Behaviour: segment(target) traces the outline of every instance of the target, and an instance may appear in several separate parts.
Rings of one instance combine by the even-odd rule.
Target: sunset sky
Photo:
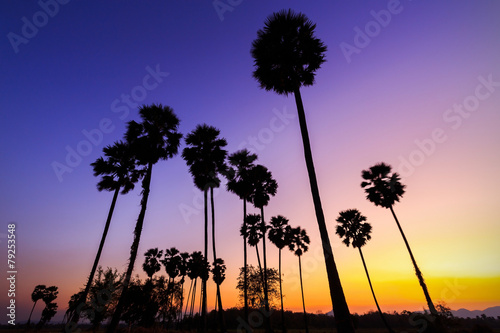
[[[361,171],[381,161],[391,164],[407,186],[403,199],[394,207],[435,302],[444,301],[452,308],[482,309],[500,305],[500,176],[500,2],[492,0],[470,1],[393,0],[387,1],[215,1],[109,1],[57,0],[25,1],[7,0],[0,3],[0,151],[2,156],[0,186],[2,268],[7,271],[7,224],[16,223],[16,289],[17,321],[27,320],[32,304],[30,295],[37,284],[59,286],[57,322],[61,320],[71,295],[84,286],[95,256],[113,194],[98,191],[90,164],[102,155],[102,148],[123,137],[127,121],[139,119],[136,105],[155,103],[171,106],[180,119],[180,131],[185,135],[203,122],[219,128],[230,153],[242,148],[252,149],[278,182],[278,192],[266,208],[266,216],[285,215],[293,226],[305,227],[311,238],[310,250],[302,258],[306,306],[309,312],[331,311],[326,273],[304,159],[294,98],[263,91],[252,77],[251,44],[269,14],[288,7],[306,14],[317,26],[315,35],[327,45],[326,61],[317,73],[315,85],[302,90],[320,191],[334,254],[350,311],[360,313],[376,309],[357,249],[346,248],[335,233],[335,220],[341,210],[357,207],[373,226],[372,240],[362,249],[382,311],[422,310],[426,304],[403,241],[389,211],[367,202],[361,185]],[[143,252],[156,246],[190,252],[203,249],[202,194],[194,185],[185,162],[178,156],[153,166],[151,192],[135,272],[142,276]],[[237,306],[236,278],[243,261],[243,244],[239,233],[242,217],[242,202],[222,188],[216,195],[217,254],[225,260],[228,270],[222,289],[224,307]],[[133,192],[119,197],[100,264],[125,271],[140,203],[140,184]],[[301,310],[297,257],[287,250],[283,256],[285,309]],[[268,243],[269,266],[278,267],[277,249]],[[1,307],[7,306],[7,280],[1,280]],[[213,308],[215,288],[210,282],[208,305]],[[43,306],[37,305],[33,318],[38,320]],[[250,262],[256,264],[255,250],[249,249]]]

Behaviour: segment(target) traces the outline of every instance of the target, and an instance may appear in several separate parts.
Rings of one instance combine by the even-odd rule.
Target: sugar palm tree
[[[213,262],[213,266],[211,270],[212,274],[213,281],[216,283],[218,289],[220,289],[220,285],[222,284],[225,279],[225,273],[226,267],[224,263],[224,259],[218,258]],[[220,332],[226,332],[223,310],[219,309],[219,325]],[[218,295],[217,303],[218,305],[221,301],[220,294],[220,291]]]
[[[205,260],[208,260],[208,210],[207,197],[208,191],[210,188],[211,200],[212,222],[212,233],[214,262],[216,258],[215,237],[215,216],[213,196],[213,188],[220,186],[219,174],[225,171],[226,167],[224,162],[228,152],[222,148],[227,145],[227,141],[223,138],[219,138],[220,131],[214,127],[203,124],[197,126],[193,131],[186,136],[186,143],[187,147],[183,150],[182,156],[188,166],[196,187],[204,192],[205,233],[204,234],[204,254]],[[206,281],[202,280],[202,331],[206,331],[206,316],[207,308]],[[217,296],[220,302],[220,290],[217,287]],[[219,311],[222,311],[222,305],[219,301]]]
[[[361,187],[364,188],[367,195],[366,198],[377,206],[388,208],[391,212],[396,222],[410,256],[417,277],[424,294],[431,313],[435,318],[438,318],[438,313],[432,301],[422,274],[417,264],[405,235],[394,211],[393,206],[402,196],[405,192],[405,186],[400,181],[399,173],[391,173],[391,166],[384,163],[378,163],[368,169],[362,171],[362,178],[365,180],[361,183]]]
[[[387,321],[381,310],[376,297],[374,291],[371,281],[364,258],[363,254],[361,249],[371,237],[372,226],[366,222],[366,217],[361,214],[357,209],[348,209],[350,210],[341,211],[337,219],[338,224],[336,228],[336,232],[348,248],[351,243],[354,248],[357,248],[361,257],[362,261],[369,284],[376,306],[383,322],[389,332],[394,333]]]
[[[134,121],[129,121],[126,135],[126,139],[132,150],[137,165],[144,167],[145,176],[142,181],[142,192],[141,207],[134,231],[134,237],[130,252],[130,257],[126,273],[124,278],[122,292],[111,321],[107,330],[108,333],[114,333],[118,325],[125,304],[128,285],[129,285],[138,251],[150,190],[151,179],[153,166],[160,160],[166,160],[173,157],[177,154],[182,134],[178,133],[179,120],[171,107],[153,104],[148,106],[144,105],[139,109],[139,113],[142,120],[140,124]]]
[[[337,327],[340,333],[350,333],[354,331],[349,311],[333,255],[320,198],[311,149],[304,109],[300,92],[301,86],[311,86],[314,82],[315,73],[325,60],[326,47],[321,40],[314,36],[315,25],[303,13],[295,13],[291,10],[284,10],[273,14],[267,18],[264,28],[257,32],[257,37],[252,44],[251,53],[254,59],[255,68],[253,75],[259,83],[261,88],[282,95],[294,94],[296,103],[304,150],[304,155],[309,177],[310,186],[320,233],[328,278],[331,298]]]
[[[47,287],[44,285],[37,285],[34,289],[31,295],[31,298],[34,303],[34,304],[31,310],[27,323],[27,327],[31,326],[30,325],[30,322],[33,311],[38,301],[44,297],[45,293]]]
[[[287,234],[289,238],[288,242],[288,246],[290,250],[298,257],[299,261],[299,275],[300,279],[301,289],[303,308],[306,333],[309,333],[308,324],[307,313],[306,313],[304,296],[303,287],[301,265],[301,257],[308,249],[308,244],[310,244],[310,240],[305,230],[299,227],[291,228]]]
[[[260,165],[257,165],[249,170],[249,178],[251,181],[253,186],[253,190],[248,198],[255,208],[259,208],[261,213],[262,229],[263,235],[262,240],[263,244],[264,282],[265,310],[269,314],[269,302],[268,293],[267,274],[266,245],[265,236],[267,228],[264,216],[264,207],[267,206],[271,196],[275,196],[278,186],[276,181],[272,176],[271,172],[264,166]],[[272,331],[270,319],[270,315],[265,316],[268,331]]]
[[[245,224],[247,214],[246,205],[248,198],[252,191],[252,183],[248,176],[249,170],[254,166],[254,162],[257,158],[257,154],[252,154],[246,149],[242,149],[228,156],[228,161],[231,169],[228,173],[230,176],[227,183],[227,190],[236,194],[243,202],[243,224]],[[244,250],[244,264],[243,269],[244,273],[244,317],[247,322],[248,320],[248,296],[247,265],[247,241],[246,236],[243,236]]]
[[[94,172],[94,176],[103,176],[96,186],[99,191],[114,191],[113,198],[108,213],[107,218],[97,253],[84,290],[78,303],[85,303],[87,299],[102,252],[108,232],[118,195],[121,189],[121,194],[125,194],[134,189],[135,185],[141,176],[141,172],[136,166],[130,147],[124,141],[117,141],[111,146],[106,146],[103,150],[106,159],[99,157],[92,165]],[[71,319],[74,326],[78,323],[80,316],[80,311],[75,311]],[[79,309],[83,307],[76,307]]]
[[[248,214],[245,219],[245,221],[242,225],[240,229],[240,235],[247,239],[249,245],[256,248],[256,253],[259,267],[259,271],[261,275],[262,279],[262,285],[264,285],[264,278],[262,266],[260,257],[259,253],[258,244],[263,237],[264,236],[263,231],[265,228],[261,220],[261,216],[257,214]]]
[[[144,255],[145,255],[145,261],[143,264],[143,269],[146,273],[148,276],[151,281],[153,276],[153,275],[158,272],[161,268],[160,259],[163,255],[163,250],[159,250],[158,248],[152,248],[147,251]]]
[[[289,245],[290,239],[288,236],[290,230],[290,226],[288,224],[289,220],[281,215],[271,217],[270,223],[270,227],[268,235],[269,240],[278,248],[279,252],[279,276],[281,308],[282,331],[286,333],[286,329],[284,313],[283,300],[281,272],[281,251],[284,247]]]

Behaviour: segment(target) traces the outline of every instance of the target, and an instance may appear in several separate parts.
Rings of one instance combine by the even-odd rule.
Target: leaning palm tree
[[[261,213],[261,218],[262,224],[261,224],[263,236],[262,239],[263,243],[264,283],[264,300],[266,313],[269,313],[269,299],[268,294],[267,271],[266,248],[265,234],[266,234],[267,227],[265,223],[264,212],[264,207],[267,206],[271,196],[275,196],[278,186],[276,181],[272,176],[271,172],[264,166],[260,165],[257,165],[249,170],[249,178],[251,181],[253,186],[253,190],[248,198],[255,208],[259,208]],[[272,331],[270,315],[265,316],[266,320],[267,331]]]
[[[365,245],[367,241],[371,239],[371,234],[372,226],[366,222],[366,217],[361,214],[357,209],[348,209],[350,210],[341,211],[337,219],[338,224],[336,228],[336,232],[342,240],[345,245],[349,247],[351,243],[354,248],[358,248],[369,284],[376,306],[383,322],[389,332],[394,333],[387,321],[381,310],[376,297],[374,291],[368,271],[361,248]]]
[[[305,158],[314,205],[322,243],[329,284],[331,299],[337,328],[341,333],[354,332],[349,311],[333,255],[320,198],[308,133],[304,109],[300,92],[301,86],[311,86],[314,82],[315,72],[325,60],[326,47],[321,40],[314,36],[315,25],[302,13],[295,13],[291,10],[284,10],[273,14],[267,18],[264,28],[257,32],[257,39],[253,40],[251,52],[254,59],[255,68],[253,75],[257,80],[262,88],[268,91],[272,90],[281,95],[294,94],[297,107]]]
[[[33,311],[38,301],[44,297],[45,293],[47,287],[44,285],[37,285],[34,289],[31,295],[31,298],[34,303],[34,304],[31,310],[27,323],[27,327],[31,326],[30,325],[30,322]]]
[[[208,208],[207,199],[208,189],[210,189],[211,199],[212,223],[212,234],[214,262],[216,258],[215,237],[215,217],[213,195],[213,188],[220,186],[219,174],[225,171],[226,167],[224,161],[228,152],[222,148],[227,145],[227,141],[223,138],[219,138],[220,131],[214,127],[203,124],[197,126],[193,131],[186,136],[186,143],[187,147],[183,149],[182,156],[188,166],[196,187],[204,192],[205,233],[204,242],[204,254],[205,260],[208,260]],[[207,308],[206,281],[202,280],[202,331],[206,331],[206,316]],[[217,297],[219,301],[219,311],[222,311],[222,305],[219,288],[217,288]]]
[[[228,161],[231,169],[228,173],[229,177],[227,184],[227,190],[236,194],[243,202],[243,226],[245,223],[247,214],[246,209],[246,205],[248,198],[252,191],[252,184],[248,176],[249,170],[254,166],[254,162],[257,158],[257,154],[252,154],[246,149],[242,149],[228,156]],[[244,279],[243,283],[244,295],[244,318],[248,323],[248,287],[247,274],[246,270],[248,265],[247,262],[247,241],[246,236],[243,236],[244,264],[243,269]],[[249,327],[246,324],[245,327]]]
[[[270,221],[270,228],[268,236],[269,240],[278,248],[279,252],[279,272],[280,280],[279,278],[280,286],[281,314],[282,324],[282,331],[286,333],[286,331],[283,302],[281,271],[281,251],[284,247],[289,245],[290,238],[288,235],[290,229],[288,224],[289,220],[281,215],[277,215],[279,216],[272,217]]]
[[[295,228],[291,228],[287,233],[288,237],[289,237],[288,244],[289,249],[296,255],[298,256],[299,262],[299,272],[301,288],[302,299],[305,325],[306,333],[309,333],[308,324],[307,313],[306,313],[304,296],[303,287],[301,265],[301,257],[308,249],[308,244],[311,242],[305,230],[299,227]]]
[[[391,166],[384,163],[378,163],[368,169],[362,171],[362,178],[365,180],[361,183],[361,187],[364,188],[367,195],[366,198],[377,206],[379,206],[390,209],[398,227],[408,251],[415,270],[416,275],[423,290],[431,314],[436,318],[438,318],[438,313],[432,301],[422,274],[417,264],[405,235],[394,211],[393,206],[395,202],[399,202],[400,197],[405,193],[405,185],[401,184],[399,174],[397,173],[391,173]]]
[[[108,333],[114,333],[118,325],[126,301],[128,285],[129,285],[138,251],[149,195],[153,165],[160,160],[166,160],[173,157],[177,154],[182,134],[178,133],[179,120],[171,107],[153,104],[151,106],[143,105],[139,110],[142,121],[140,124],[134,121],[129,121],[126,135],[126,139],[132,150],[137,165],[143,166],[145,171],[145,175],[142,181],[142,192],[141,207],[134,231],[134,237],[130,252],[130,257],[126,273],[123,282],[122,292],[111,321],[107,330]]]
[[[135,185],[141,176],[141,171],[136,167],[132,152],[128,144],[122,141],[118,141],[111,146],[106,146],[103,150],[106,159],[99,157],[92,165],[94,172],[94,176],[103,176],[96,186],[99,191],[114,191],[113,197],[97,253],[84,290],[78,302],[79,303],[85,303],[87,299],[101,255],[107,235],[117,199],[119,193],[125,194],[134,189]],[[78,323],[80,316],[80,311],[75,311],[71,319],[73,326]],[[81,306],[76,308],[81,310]]]

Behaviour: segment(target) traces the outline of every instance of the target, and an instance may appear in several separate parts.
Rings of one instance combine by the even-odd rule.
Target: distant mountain
[[[465,318],[469,317],[470,318],[475,318],[476,316],[480,316],[484,314],[488,317],[492,317],[497,318],[500,314],[500,306],[496,306],[494,307],[490,307],[484,310],[473,310],[473,311],[462,308],[457,310],[452,310],[453,315],[456,317]]]
[[[456,310],[451,310],[452,314],[456,317],[463,318],[475,318],[476,316],[480,316],[484,314],[488,317],[492,317],[496,318],[500,316],[500,306],[496,306],[494,307],[490,307],[484,310],[470,310],[463,308]],[[333,316],[333,311],[332,311],[325,313],[328,315]],[[422,311],[418,311],[416,312],[420,312]]]

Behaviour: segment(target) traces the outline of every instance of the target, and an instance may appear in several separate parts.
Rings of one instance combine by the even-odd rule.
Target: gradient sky
[[[219,16],[211,1],[70,1],[44,16],[40,2],[7,0],[0,3],[0,76],[1,218],[2,268],[6,269],[7,223],[17,223],[17,321],[26,320],[32,304],[29,296],[37,283],[60,287],[58,321],[62,318],[70,296],[84,285],[97,250],[112,194],[98,192],[90,163],[100,156],[104,146],[122,138],[127,120],[138,120],[137,107],[126,103],[126,95],[135,96],[138,104],[161,103],[171,106],[181,120],[180,131],[185,134],[204,122],[219,128],[231,151],[252,147],[259,155],[258,162],[270,168],[280,187],[266,210],[266,217],[282,214],[307,230],[311,238],[310,250],[302,257],[307,311],[330,311],[327,280],[303,155],[294,99],[261,90],[251,75],[253,63],[249,50],[257,31],[270,13],[287,7],[304,13],[317,24],[316,34],[328,46],[327,61],[317,73],[316,84],[302,90],[319,184],[332,246],[350,309],[358,314],[375,308],[357,250],[345,247],[334,233],[338,211],[357,207],[373,226],[372,239],[363,249],[382,310],[421,310],[426,304],[404,245],[390,212],[365,201],[360,172],[381,160],[392,165],[407,186],[407,193],[395,208],[435,302],[444,301],[452,308],[482,309],[500,304],[500,211],[498,167],[500,163],[500,3],[496,1],[314,1],[234,1],[232,8]],[[201,193],[196,190],[183,160],[179,157],[155,165],[139,255],[153,247],[166,248],[174,246],[183,252],[203,249]],[[216,198],[218,253],[227,263],[227,277],[222,287],[224,307],[236,306],[236,275],[242,263],[241,203],[236,196],[221,190]],[[100,264],[125,270],[140,202],[140,186],[134,191],[119,198]],[[286,250],[283,263],[285,308],[300,311],[297,258]],[[67,165],[67,149],[83,151],[87,155],[72,161],[71,171],[56,175],[53,164]],[[93,133],[101,126],[106,132],[89,144],[84,133]],[[268,246],[270,266],[277,267],[277,249]],[[1,307],[8,303],[6,279],[2,279]],[[211,284],[208,304],[213,305],[215,292]],[[143,275],[139,256],[134,273]],[[35,21],[39,26],[36,33],[27,26]],[[42,309],[39,304],[34,315],[36,321]],[[254,252],[250,251],[250,261],[256,263]],[[149,73],[159,71],[156,81]],[[180,211],[190,208],[191,216]]]

